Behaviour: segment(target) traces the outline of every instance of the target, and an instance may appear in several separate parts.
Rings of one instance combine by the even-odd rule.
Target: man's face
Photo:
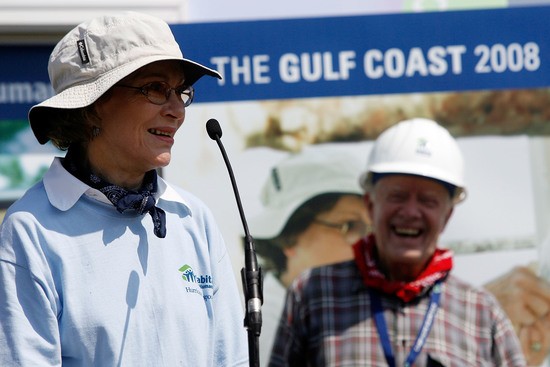
[[[378,257],[383,270],[390,279],[408,281],[415,279],[424,268],[436,249],[438,239],[453,211],[453,204],[448,191],[440,184],[432,180],[415,176],[395,174],[382,177],[375,185],[372,191],[365,196],[366,203],[373,226],[377,244]]]

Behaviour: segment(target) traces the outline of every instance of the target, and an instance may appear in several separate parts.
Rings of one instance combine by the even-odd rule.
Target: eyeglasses
[[[315,218],[313,221],[314,223],[328,227],[338,229],[344,237],[347,243],[352,244],[356,242],[361,238],[368,234],[370,230],[370,226],[366,223],[362,221],[358,220],[352,220],[341,223],[337,223],[326,221],[321,219]]]
[[[170,87],[169,83],[163,82],[152,82],[140,87],[137,87],[119,84],[113,86],[135,89],[145,96],[151,103],[158,105],[164,105],[169,99],[172,91],[174,91],[176,95],[180,97],[185,107],[188,107],[192,103],[194,96],[194,88],[191,86],[187,86],[183,85],[175,88]]]

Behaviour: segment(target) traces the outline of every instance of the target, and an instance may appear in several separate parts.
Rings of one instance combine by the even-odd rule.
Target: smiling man
[[[413,119],[398,123],[382,133],[373,146],[366,170],[360,179],[373,229],[371,233],[354,244],[354,260],[316,268],[302,274],[289,288],[269,366],[526,366],[519,343],[509,320],[490,294],[467,284],[451,275],[452,252],[438,247],[439,237],[451,217],[455,205],[465,198],[463,157],[457,144],[448,131],[433,121],[424,119]]]

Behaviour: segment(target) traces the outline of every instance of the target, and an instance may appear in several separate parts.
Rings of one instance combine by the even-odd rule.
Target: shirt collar
[[[52,206],[62,211],[66,211],[72,208],[83,194],[102,202],[112,205],[105,195],[99,191],[92,188],[75,177],[66,170],[61,163],[61,158],[56,156],[49,169],[45,174],[43,178],[44,185],[47,196]],[[158,175],[158,191],[155,195],[156,201],[160,198],[167,201],[171,201],[184,204],[190,212],[190,208],[186,200],[171,186]]]

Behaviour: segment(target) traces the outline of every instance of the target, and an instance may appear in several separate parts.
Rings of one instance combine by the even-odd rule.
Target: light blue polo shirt
[[[153,233],[153,224],[150,215],[120,214],[100,191],[92,189],[67,172],[57,157],[42,180],[10,207],[0,228],[0,366],[99,366],[152,366],[248,366],[247,334],[243,324],[243,308],[228,253],[218,228],[209,209],[192,194],[169,185],[159,177],[159,194],[156,205],[166,212],[166,238],[158,238]]]

